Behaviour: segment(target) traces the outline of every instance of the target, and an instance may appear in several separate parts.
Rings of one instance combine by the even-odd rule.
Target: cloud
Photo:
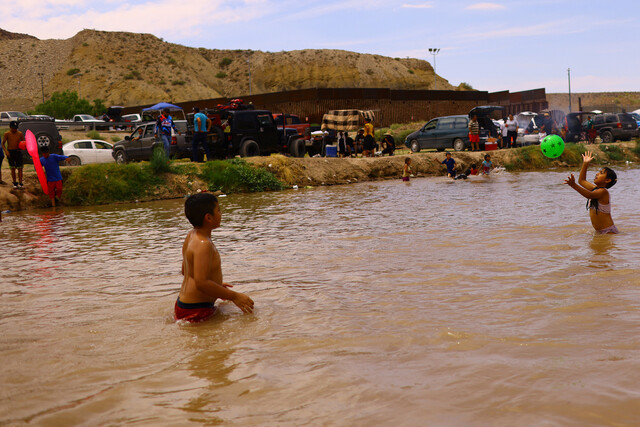
[[[470,10],[495,10],[504,9],[505,7],[506,6],[496,3],[476,3],[466,7],[465,9]]]
[[[402,8],[413,8],[420,9],[433,8],[433,4],[429,2],[424,2],[426,3],[412,4],[408,4],[406,3],[401,5]]]

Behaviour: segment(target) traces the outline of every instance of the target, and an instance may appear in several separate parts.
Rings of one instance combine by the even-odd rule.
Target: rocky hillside
[[[89,100],[100,98],[108,105],[135,105],[165,101],[175,102],[224,96],[231,97],[246,95],[250,92],[254,94],[314,87],[388,87],[394,89],[430,89],[433,85],[434,73],[431,65],[425,60],[395,58],[337,50],[310,50],[271,52],[194,48],[168,43],[150,34],[83,30],[68,40],[40,40],[31,36],[6,32],[0,30],[0,109],[28,110],[41,102],[55,91],[75,90]],[[457,89],[438,76],[437,87],[441,89]]]
[[[583,110],[588,110],[599,109],[605,111],[633,111],[640,108],[640,92],[593,92],[589,93],[572,93],[571,98],[572,110],[577,111],[581,103]],[[549,108],[562,110],[568,112],[569,97],[568,93],[547,93],[546,96],[549,103]]]

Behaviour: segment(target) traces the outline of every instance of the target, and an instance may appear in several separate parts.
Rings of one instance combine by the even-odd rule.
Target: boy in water
[[[440,163],[446,165],[447,169],[448,176],[454,178],[455,178],[456,174],[456,163],[454,159],[452,157],[450,152],[446,152],[446,158]]]
[[[610,195],[607,189],[612,187],[617,181],[617,176],[615,172],[608,167],[604,167],[596,173],[593,184],[586,180],[586,173],[590,162],[593,158],[593,153],[588,151],[582,155],[583,159],[583,164],[576,184],[573,173],[564,182],[587,199],[587,208],[590,214],[591,223],[598,234],[615,234],[620,233],[614,224],[611,215]]]
[[[201,322],[212,316],[215,312],[214,304],[217,298],[231,301],[245,313],[252,313],[254,304],[252,299],[246,295],[229,289],[233,286],[223,282],[220,256],[211,239],[211,232],[220,226],[221,214],[217,198],[209,193],[199,193],[191,196],[185,201],[185,215],[194,228],[188,233],[183,245],[182,252],[183,256],[182,271],[184,278],[178,298],[175,305],[175,319],[193,322]]]

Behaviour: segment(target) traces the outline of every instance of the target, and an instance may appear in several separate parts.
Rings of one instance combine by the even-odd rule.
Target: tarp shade
[[[360,128],[362,123],[361,119],[368,118],[373,122],[375,121],[375,117],[374,112],[369,110],[365,111],[357,110],[332,110],[323,115],[321,130],[350,131],[356,131]]]

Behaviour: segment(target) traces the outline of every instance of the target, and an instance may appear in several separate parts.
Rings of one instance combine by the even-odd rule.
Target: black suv
[[[30,116],[26,118],[17,119],[18,126],[18,130],[26,136],[27,130],[30,130],[34,135],[37,141],[39,149],[43,147],[49,147],[50,153],[62,154],[62,138],[52,118],[39,118]],[[30,156],[26,150],[22,150],[24,160],[30,163],[32,161]]]
[[[121,164],[132,161],[150,160],[154,149],[157,147],[163,148],[163,143],[161,139],[156,139],[155,134],[156,122],[147,122],[136,127],[133,131],[130,136],[126,136],[125,139],[114,144],[112,154],[116,162]],[[180,131],[181,135],[176,134],[172,136],[170,150],[172,158],[182,158],[191,156],[191,140],[187,141],[186,136],[187,126],[186,121],[174,121],[176,128]]]
[[[243,157],[266,155],[273,153],[280,153],[289,154],[295,157],[304,157],[306,152],[304,138],[293,128],[287,128],[285,133],[278,129],[271,112],[266,110],[234,110],[227,112],[225,119],[227,123],[221,138],[217,138],[214,144],[209,146],[213,149],[213,155],[217,157],[232,157],[236,155]]]
[[[602,139],[603,143],[610,143],[616,140],[623,140],[627,141],[638,135],[638,126],[636,120],[634,120],[632,116],[626,113],[606,113],[602,114],[596,114],[593,119],[594,128]]]

